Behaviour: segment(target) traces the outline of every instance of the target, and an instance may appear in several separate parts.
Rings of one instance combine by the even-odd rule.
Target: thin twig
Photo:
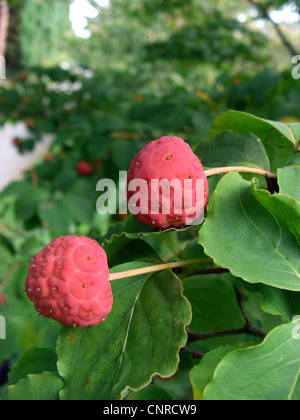
[[[239,307],[241,311],[245,321],[246,321],[246,324],[250,324],[251,322],[251,321],[245,307],[244,303],[244,299],[242,295],[236,286],[234,286],[234,289],[238,304]]]
[[[250,318],[245,307],[244,303],[244,299],[242,295],[236,286],[234,286],[234,289],[239,307],[246,322],[245,327],[244,325],[244,330],[246,334],[255,336],[256,337],[264,339],[267,335],[265,331],[264,331],[253,323]]]
[[[208,268],[196,270],[194,274],[197,275],[197,274],[202,275],[216,274],[229,273],[230,271],[230,270],[219,267],[214,267],[212,268]]]
[[[118,280],[119,279],[131,277],[139,275],[152,273],[155,272],[162,271],[168,269],[173,269],[181,267],[189,266],[190,265],[207,263],[207,259],[201,258],[199,259],[194,259],[182,261],[167,263],[144,267],[142,268],[125,271],[124,272],[114,273],[110,274],[110,281]]]
[[[214,332],[202,333],[194,332],[187,329],[188,336],[188,340],[191,344],[195,341],[201,341],[212,338],[224,337],[227,336],[240,335],[245,334],[244,328],[240,328],[242,329],[237,329],[218,331]]]
[[[244,334],[253,336],[258,338],[265,339],[267,333],[253,323],[250,318],[246,310],[243,297],[235,285],[234,289],[239,307],[246,323],[243,328],[237,329],[219,331],[204,333],[200,333],[191,331],[187,329],[188,341],[191,343],[195,341],[200,341],[205,340],[211,338],[223,337],[227,336],[240,335]]]
[[[193,359],[201,359],[206,355],[203,353],[198,350],[194,350],[186,346],[182,348],[181,347],[181,351],[189,354],[192,355]]]
[[[267,176],[271,178],[277,179],[277,175],[275,174],[261,169],[248,167],[238,166],[230,166],[226,167],[223,167],[210,169],[205,171],[205,173],[207,177],[216,175],[221,174],[225,174],[233,171],[237,171],[243,173],[249,173],[258,175]]]
[[[33,169],[32,167],[30,171],[31,173],[31,178],[32,186],[34,187],[38,187],[38,178],[37,171],[35,167],[33,167]]]
[[[288,40],[282,30],[279,24],[274,21],[271,17],[269,13],[268,9],[261,4],[258,3],[254,0],[247,0],[250,4],[259,10],[263,18],[269,21],[272,25],[277,33],[283,44],[287,49],[292,56],[298,55],[297,54],[297,52],[293,45]]]

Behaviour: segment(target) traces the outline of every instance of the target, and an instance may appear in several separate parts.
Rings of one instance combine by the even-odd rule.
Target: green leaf
[[[45,372],[57,372],[56,364],[57,356],[51,348],[32,348],[27,350],[12,369],[9,374],[9,384],[13,385],[30,374],[37,374]]]
[[[289,162],[289,166],[294,166],[292,165],[299,166],[300,164],[300,154],[299,152],[295,155],[294,153],[293,159]]]
[[[53,202],[55,203],[48,202],[44,202],[39,205],[38,213],[43,225],[48,228],[53,237],[58,237],[70,234],[70,230],[72,219],[70,212],[67,206],[62,202]]]
[[[180,352],[180,362],[177,370],[175,374],[168,378],[163,378],[159,376],[154,377],[153,384],[155,385],[169,394],[173,400],[191,400],[193,395],[192,391],[192,387],[189,380],[189,374],[191,370],[195,364],[195,362],[190,355],[184,352]]]
[[[285,123],[263,119],[244,112],[234,111],[230,110],[220,115],[214,120],[210,135],[213,136],[227,130],[232,130],[239,134],[253,133],[262,140],[265,144],[271,136],[276,132],[288,139],[294,146],[296,148],[300,141],[300,123]]]
[[[124,234],[119,236],[113,235],[110,241],[105,241],[103,246],[107,255],[109,266],[110,267],[132,261],[145,261],[150,262],[161,263],[161,260],[155,250],[142,239],[136,239],[134,240],[129,238]]]
[[[294,198],[298,201],[300,201],[300,166],[295,165],[293,166],[289,166],[278,170],[278,181],[280,189],[281,194],[286,194]]]
[[[1,199],[11,196],[15,198],[16,198],[25,191],[32,188],[32,187],[28,182],[24,181],[13,181],[15,182],[11,182],[1,193]]]
[[[16,202],[16,214],[19,219],[23,221],[27,221],[36,214],[39,203],[41,203],[48,199],[48,193],[45,191],[35,187],[29,186],[21,192],[18,196]]]
[[[72,216],[72,219],[79,223],[85,223],[89,225],[92,223],[93,217],[95,212],[95,208],[94,201],[90,201],[83,198],[84,197],[77,196],[73,194],[68,194],[63,201]]]
[[[8,386],[4,399],[7,400],[33,401],[44,400],[48,401],[55,400],[59,400],[59,392],[63,386],[63,381],[57,373],[49,372],[45,372],[35,375],[29,375],[19,381],[17,384]]]
[[[131,214],[124,222],[119,222],[114,226],[110,228],[108,232],[102,240],[103,241],[110,241],[114,234],[118,236],[123,235],[131,239],[136,239],[141,237],[145,237],[149,236],[153,234],[159,235],[164,234],[170,232],[174,232],[178,231],[183,232],[188,230],[192,230],[199,229],[199,227],[192,226],[188,226],[180,229],[171,227],[163,231],[155,229],[148,225],[142,224],[135,219]]]
[[[300,123],[284,123],[262,119],[253,115],[237,111],[229,111],[218,116],[214,121],[213,126],[210,132],[210,136],[214,136],[228,130],[231,130],[240,135],[244,134],[251,133],[260,138],[265,147],[271,163],[271,170],[277,170],[277,168],[286,166],[294,157],[294,152],[298,147],[300,139]]]
[[[8,262],[12,257],[12,256],[15,252],[13,247],[11,243],[4,235],[0,234],[0,269],[4,269],[7,268],[7,264]]]
[[[179,349],[186,344],[185,326],[190,322],[191,314],[189,304],[182,295],[182,285],[178,278],[170,271],[165,271],[159,273],[118,280],[112,283],[114,298],[113,309],[106,321],[98,326],[84,329],[63,328],[58,343],[57,351],[58,357],[58,371],[65,381],[65,387],[61,393],[61,399],[77,399],[90,400],[119,399],[126,388],[136,391],[150,383],[152,376],[156,373],[163,377],[168,377],[175,373],[179,360],[178,355]],[[148,264],[136,263],[130,263],[114,268],[114,272],[146,266]]]
[[[157,252],[148,244],[143,240],[155,235],[161,239],[170,241],[170,236],[177,235],[177,232],[198,232],[199,226],[188,226],[182,229],[170,228],[162,231],[154,230],[149,226],[140,224],[133,216],[129,216],[124,222],[121,222],[110,228],[107,234],[100,241],[106,252],[111,266],[122,263],[128,262],[132,260],[141,260],[145,261],[162,262]]]
[[[213,275],[205,276],[197,275],[183,279],[184,294],[192,306],[193,318],[189,329],[194,331],[209,332],[214,332],[228,329],[243,328],[244,321],[239,308],[233,286],[230,282]],[[236,342],[236,337],[227,337],[222,339],[216,338],[204,341],[209,348],[222,344],[231,344]]]
[[[50,347],[54,348],[60,331],[60,325],[55,321],[38,316],[33,304],[26,296],[23,292],[25,279],[19,278],[19,290],[22,297],[14,298],[9,291],[7,294],[7,304],[0,308],[1,314],[6,320],[6,340],[1,340],[0,366],[5,359],[13,360],[28,349],[34,347]],[[16,270],[16,277],[21,270]]]
[[[130,141],[126,140],[122,140],[116,139],[112,144],[112,159],[117,168],[121,169],[122,170],[129,167],[131,162],[135,155],[139,150],[138,144],[135,142]]]
[[[182,252],[182,260],[196,259],[201,258],[205,259],[206,257],[204,253],[203,247],[199,244],[197,239],[191,239],[189,238],[187,243],[185,247]],[[209,258],[207,258],[207,262],[209,263]]]
[[[267,191],[261,190],[257,190],[254,188],[252,188],[252,194],[273,216],[281,227],[285,227],[294,235],[300,247],[300,203],[294,199],[282,194],[278,194],[272,195]]]
[[[204,399],[209,400],[298,400],[300,396],[299,380],[300,376],[300,341],[293,337],[297,329],[299,333],[299,320],[298,324],[292,323],[278,327],[269,334],[263,343],[257,346],[245,349],[236,350],[228,354],[219,364],[214,374],[213,380],[208,384],[204,392]]]
[[[163,232],[161,235],[161,239],[164,243],[176,257],[177,254],[180,249],[180,245],[178,235],[176,231],[169,231],[171,232],[166,231],[168,232]]]
[[[172,400],[172,399],[168,393],[162,389],[152,384],[149,385],[149,386],[137,392],[134,392],[129,395],[126,399],[126,400],[137,401],[154,401],[163,400],[168,401]]]
[[[10,254],[14,254],[15,252],[13,245],[4,235],[0,234],[0,245],[6,248],[7,248],[7,250]]]
[[[283,321],[287,322],[291,321],[294,316],[300,313],[300,292],[293,292],[286,290],[278,289],[267,285],[261,284],[253,284],[255,285],[246,284],[247,289],[248,289],[252,292],[260,293],[261,297],[260,305],[263,311],[270,314],[277,316],[281,316]]]
[[[270,170],[270,163],[264,147],[261,140],[252,134],[240,135],[237,134],[232,131],[228,131],[213,138],[209,138],[202,141],[196,152],[205,167],[219,167],[237,165],[244,166],[246,165],[259,167],[268,171]]]
[[[236,349],[248,347],[250,344],[234,344],[236,345],[220,347],[206,354],[200,362],[200,363],[193,368],[190,373],[190,379],[193,388],[194,400],[201,400],[203,395],[204,390],[207,385],[213,378],[214,373],[218,365],[223,358],[229,353]]]
[[[237,277],[241,277],[249,283],[264,283],[275,287],[289,290],[300,291],[300,280],[299,265],[300,251],[299,246],[291,230],[292,221],[288,219],[283,225],[281,217],[279,221],[274,209],[277,205],[281,206],[282,198],[278,196],[268,196],[267,200],[271,203],[267,210],[257,199],[258,195],[252,183],[245,180],[235,171],[222,178],[208,207],[208,217],[200,232],[200,242],[204,248],[206,254],[213,258],[216,264],[228,269]],[[286,212],[287,202],[284,202],[282,209]],[[265,199],[265,193],[261,193],[260,198],[264,195]],[[288,217],[294,214],[292,210]],[[297,230],[298,223],[293,229]]]

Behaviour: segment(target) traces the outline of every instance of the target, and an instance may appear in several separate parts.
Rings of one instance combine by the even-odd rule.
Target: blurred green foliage
[[[23,5],[20,23],[20,46],[22,58],[21,64],[26,67],[36,66],[41,64],[46,65],[53,65],[53,63],[58,63],[67,57],[63,50],[62,45],[64,39],[68,37],[68,29],[71,33],[70,23],[68,16],[68,2],[59,0],[46,1],[26,0]]]

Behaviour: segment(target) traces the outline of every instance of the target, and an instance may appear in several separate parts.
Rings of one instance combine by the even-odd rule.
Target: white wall
[[[17,148],[13,145],[13,141],[16,137],[21,139],[26,137],[27,128],[22,122],[15,125],[5,124],[0,130],[0,191],[12,181],[21,179],[24,171],[28,169],[40,158],[47,153],[48,150],[51,143],[51,137],[49,136],[37,144],[34,151],[32,152],[21,155],[18,152]]]

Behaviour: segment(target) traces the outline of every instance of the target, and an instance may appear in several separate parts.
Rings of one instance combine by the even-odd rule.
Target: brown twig
[[[216,175],[221,174],[225,174],[233,171],[237,171],[243,173],[249,173],[258,175],[267,176],[271,178],[277,179],[277,178],[276,174],[266,171],[261,169],[248,167],[238,166],[230,166],[228,167],[223,167],[210,169],[205,171],[205,173],[207,177]]]
[[[282,30],[279,24],[274,21],[271,17],[267,8],[253,0],[247,0],[250,4],[260,11],[262,17],[270,22],[274,28],[282,42],[289,52],[293,57],[298,54],[297,53],[297,52],[293,45],[289,42]]]
[[[37,171],[35,167],[33,167],[33,169],[32,167],[30,171],[31,173],[31,178],[32,186],[37,187],[38,187],[38,178]]]
[[[216,274],[228,273],[231,272],[227,269],[226,269],[219,267],[213,267],[211,268],[207,268],[196,270],[194,274],[196,275],[197,274],[203,275]]]
[[[244,299],[242,295],[236,286],[234,286],[234,290],[236,295],[238,304],[243,316],[246,323],[244,327],[245,334],[252,335],[256,337],[264,339],[267,335],[265,331],[264,331],[253,323],[250,318],[246,310],[244,303]]]
[[[9,8],[8,4],[6,0],[2,0],[0,4],[0,56],[5,56],[6,48],[6,44],[8,31],[9,21]]]
[[[185,345],[182,349],[181,347],[181,351],[189,354],[192,355],[193,359],[201,359],[206,355],[198,350],[194,350],[186,346]]]
[[[200,333],[191,331],[187,329],[188,337],[188,341],[191,343],[195,341],[201,341],[212,338],[224,337],[228,336],[239,335],[245,334],[244,328],[239,329],[225,330],[220,331],[204,333]]]
[[[187,329],[188,341],[191,343],[195,341],[205,340],[211,338],[223,337],[225,336],[240,335],[244,334],[253,336],[258,338],[265,339],[267,333],[253,323],[250,318],[246,310],[243,297],[235,285],[234,288],[238,304],[242,314],[245,321],[244,327],[239,329],[226,330],[213,332],[203,333],[194,332]]]

